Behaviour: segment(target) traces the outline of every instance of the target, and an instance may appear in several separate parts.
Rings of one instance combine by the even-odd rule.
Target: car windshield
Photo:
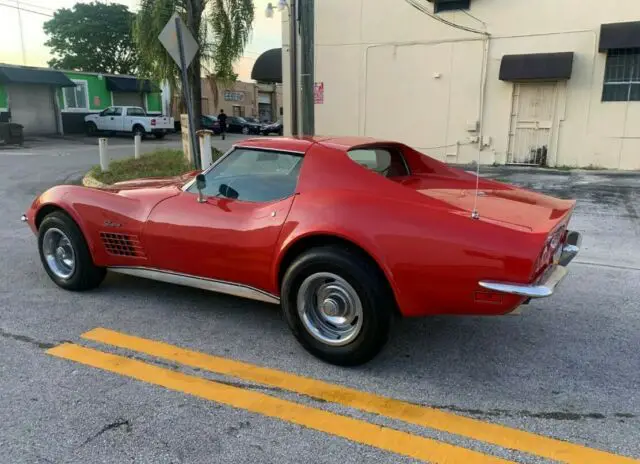
[[[246,123],[247,121],[242,117],[236,117],[237,121],[241,123]]]

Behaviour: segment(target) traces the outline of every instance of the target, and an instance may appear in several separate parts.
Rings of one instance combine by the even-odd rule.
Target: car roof
[[[237,147],[254,148],[262,148],[276,150],[292,151],[303,153],[307,151],[313,143],[318,143],[328,147],[343,151],[347,151],[357,146],[385,143],[397,143],[378,139],[370,137],[356,136],[326,137],[318,136],[312,137],[267,137],[246,139],[236,144]]]

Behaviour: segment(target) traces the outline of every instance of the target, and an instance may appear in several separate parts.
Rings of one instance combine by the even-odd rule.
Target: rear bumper
[[[480,281],[479,285],[484,288],[498,292],[516,295],[531,298],[542,298],[551,296],[557,287],[566,276],[568,272],[567,267],[579,252],[582,238],[580,233],[573,231],[569,232],[561,255],[558,261],[543,277],[537,284],[518,284],[506,282],[484,281]]]

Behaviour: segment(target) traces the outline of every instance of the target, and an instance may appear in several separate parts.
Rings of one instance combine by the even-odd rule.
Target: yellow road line
[[[237,408],[291,422],[312,429],[395,453],[430,462],[448,464],[456,463],[467,464],[504,463],[508,464],[512,462],[430,439],[380,426],[359,420],[273,397],[268,395],[177,372],[140,361],[68,343],[47,350],[48,354],[119,374],[172,390],[181,392]]]
[[[442,411],[434,408],[424,407],[378,395],[301,376],[185,349],[161,342],[128,335],[102,328],[96,328],[82,335],[83,338],[139,352],[185,365],[282,389],[417,425],[467,437],[502,447],[512,449],[571,464],[640,464],[638,460],[535,434]]]

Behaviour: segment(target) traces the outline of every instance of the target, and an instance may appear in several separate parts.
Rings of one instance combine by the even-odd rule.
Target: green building
[[[151,114],[163,114],[162,92],[158,86],[148,80],[127,76],[85,72],[60,71],[50,69],[0,64],[0,122],[10,121],[23,125],[25,136],[80,133],[84,131],[84,117],[89,114],[99,112],[111,105],[140,106]]]

